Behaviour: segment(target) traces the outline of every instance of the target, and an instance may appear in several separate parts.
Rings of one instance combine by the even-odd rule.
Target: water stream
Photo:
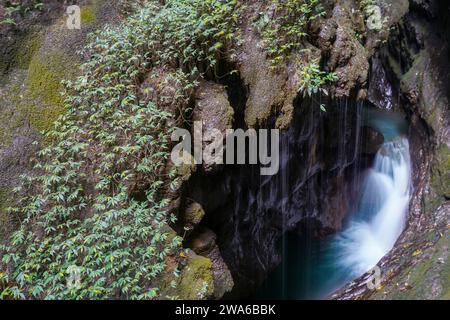
[[[288,234],[282,241],[283,262],[263,287],[261,295],[268,298],[291,299],[319,299],[324,298],[335,290],[372,269],[392,248],[405,227],[411,190],[411,167],[408,141],[405,135],[405,124],[401,118],[391,114],[369,111],[366,118],[366,124],[384,135],[384,142],[379,150],[371,167],[366,173],[357,201],[347,219],[341,232],[326,239],[316,240],[307,235]]]

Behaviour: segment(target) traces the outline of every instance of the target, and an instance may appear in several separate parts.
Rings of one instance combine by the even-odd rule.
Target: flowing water
[[[372,166],[367,172],[356,204],[341,232],[327,239],[316,241],[305,235],[301,237],[295,234],[288,235],[283,241],[283,262],[264,287],[262,297],[290,299],[317,299],[322,298],[373,268],[392,248],[405,227],[411,190],[411,167],[408,141],[405,135],[405,123],[398,117],[376,112],[368,112],[366,124],[383,134],[385,141],[378,152]]]

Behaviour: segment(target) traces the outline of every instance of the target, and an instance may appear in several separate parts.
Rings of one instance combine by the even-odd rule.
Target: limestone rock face
[[[349,96],[352,89],[356,87],[364,85],[367,80],[367,76],[369,67],[368,58],[369,57],[364,47],[355,36],[355,34],[364,30],[364,21],[359,21],[355,22],[354,19],[361,18],[361,16],[355,16],[353,13],[356,8],[350,1],[344,1],[336,4],[332,12],[332,16],[322,24],[319,36],[319,46],[324,53],[328,53],[330,57],[328,65],[331,70],[335,70],[338,77],[338,81],[335,87],[335,93],[337,97]]]
[[[175,268],[176,264],[173,257],[168,259],[166,263],[166,270],[156,280],[153,285],[159,288],[161,296],[167,298],[175,298],[185,300],[221,299],[225,293],[230,291],[233,286],[233,281],[230,273],[220,254],[219,250],[216,246],[208,256],[197,255],[196,253],[189,249],[184,250],[181,258],[175,258],[180,260],[181,269],[178,276],[174,276]]]
[[[214,296],[214,285],[212,268],[212,264],[211,260],[205,257],[195,254],[192,250],[186,249],[181,252],[179,256],[169,256],[166,260],[166,266],[165,270],[157,276],[151,286],[159,288],[159,295],[164,299],[169,299],[174,298],[184,300],[191,300],[212,299]]]
[[[234,111],[229,101],[227,92],[224,86],[210,82],[205,81],[200,83],[195,95],[195,106],[193,118],[194,121],[204,121],[204,125],[203,127],[205,136],[206,134],[213,129],[218,129],[224,136],[226,130],[233,127]]]
[[[189,245],[195,253],[202,255],[207,255],[213,250],[216,245],[217,236],[213,231],[207,228],[202,228],[196,232],[191,238]]]
[[[181,104],[192,107],[192,121],[203,121],[203,135],[207,137],[215,128],[223,135],[238,120],[250,128],[275,127],[285,129],[282,138],[282,166],[281,175],[262,178],[254,167],[222,168],[205,164],[199,171],[190,154],[185,156],[188,164],[175,168],[168,163],[165,174],[169,177],[174,170],[173,185],[160,196],[170,201],[168,211],[180,219],[167,230],[168,242],[187,228],[186,249],[170,253],[164,270],[155,283],[165,298],[196,299],[220,299],[238,285],[241,293],[252,286],[256,287],[281,260],[275,244],[287,230],[296,231],[310,222],[316,237],[323,237],[340,229],[349,205],[349,181],[353,177],[359,152],[372,157],[383,142],[381,135],[369,129],[364,131],[365,147],[362,151],[355,147],[359,138],[348,124],[358,122],[358,105],[346,104],[357,96],[379,108],[403,112],[411,121],[410,138],[414,169],[414,198],[411,204],[409,226],[392,252],[380,264],[383,269],[383,282],[392,283],[381,292],[370,292],[365,289],[366,274],[332,297],[338,299],[371,298],[449,298],[448,251],[448,229],[450,182],[449,48],[446,39],[449,30],[442,18],[448,7],[445,1],[413,0],[376,0],[381,10],[382,29],[368,30],[366,10],[355,0],[327,0],[328,14],[310,26],[302,48],[275,67],[269,61],[259,32],[254,28],[253,21],[266,7],[267,1],[249,1],[240,29],[242,40],[232,57],[224,57],[237,71],[243,90],[234,92],[219,79],[204,79],[186,101],[178,101],[179,92],[185,88],[174,66],[155,69],[151,77],[142,80],[139,90],[144,99],[157,101],[160,106],[175,116],[169,127],[186,125],[186,109],[180,109]],[[59,92],[64,89],[59,81],[72,79],[80,73],[78,68],[88,57],[76,54],[86,43],[86,34],[120,19],[116,6],[110,1],[77,1],[82,7],[82,30],[67,30],[62,1],[47,1],[51,7],[44,13],[34,13],[15,27],[1,25],[0,30],[0,127],[0,242],[17,222],[3,212],[12,200],[10,190],[18,184],[19,175],[31,171],[29,161],[39,148],[33,141],[45,144],[41,131],[47,131],[65,108]],[[317,105],[298,94],[299,71],[306,61],[318,60],[328,72],[336,72],[338,79],[330,92],[333,105],[326,113],[317,109]],[[148,183],[138,177],[129,191],[139,199]],[[232,95],[243,95],[242,115],[237,115]],[[0,20],[5,14],[4,5],[0,3]]]
[[[413,244],[406,251],[412,261],[411,265],[402,270],[394,279],[396,280],[387,283],[386,288],[375,293],[373,298],[378,299],[413,300],[421,299],[424,300],[446,300],[450,299],[450,234],[450,230],[442,225],[450,212],[450,205],[447,203],[439,208],[434,214],[444,233],[440,237],[437,233],[430,229],[426,231],[425,236],[434,240],[437,243],[420,248],[415,247]]]
[[[267,7],[267,2],[262,1],[260,2],[253,2],[246,10],[245,17],[242,28],[243,32],[241,45],[236,50],[236,54],[234,60],[247,91],[244,116],[246,125],[250,128],[255,128],[264,127],[272,116],[276,116],[276,127],[284,129],[288,127],[293,115],[294,107],[293,103],[298,94],[299,85],[297,72],[302,64],[308,60],[297,52],[292,53],[292,58],[276,66],[272,65],[267,56],[261,36],[251,23],[252,21],[256,20],[260,12],[273,12],[273,7]],[[318,50],[307,43],[305,43],[312,56],[317,59]]]
[[[200,83],[195,95],[195,105],[193,113],[193,121],[197,121],[202,122],[203,150],[205,150],[205,147],[214,140],[216,130],[225,138],[227,129],[233,129],[234,114],[234,110],[230,104],[227,92],[224,86],[210,82],[204,81]],[[216,165],[203,162],[203,166],[206,172],[213,172],[215,168],[217,169]]]
[[[283,89],[287,76],[286,72],[276,72],[272,69],[270,64],[263,49],[259,46],[260,40],[253,30],[248,30],[244,36],[243,48],[239,56],[240,73],[242,77],[249,89],[249,93],[245,110],[245,120],[247,125],[252,128],[260,126],[268,119],[274,109],[278,105],[282,105],[284,101]]]

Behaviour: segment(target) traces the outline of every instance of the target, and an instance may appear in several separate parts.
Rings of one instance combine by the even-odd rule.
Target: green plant
[[[301,47],[302,41],[307,35],[307,28],[309,23],[324,15],[324,11],[319,0],[276,0],[274,5],[275,9],[272,17],[268,17],[268,13],[261,13],[256,27],[260,29],[267,53],[271,61],[273,67],[276,67],[283,59],[288,58],[293,50]]]
[[[299,72],[300,85],[299,90],[305,98],[307,96],[311,97],[316,94],[320,92],[328,96],[328,91],[323,87],[326,83],[333,82],[337,81],[337,77],[336,73],[330,73],[321,71],[317,60],[313,60],[307,64],[302,67]],[[326,112],[325,106],[321,105],[321,110]]]
[[[299,73],[300,81],[300,86],[299,91],[303,93],[304,96],[308,95],[309,96],[319,93],[319,91],[327,95],[329,93],[322,86],[328,82],[333,82],[337,80],[337,75],[334,73],[328,73],[320,70],[317,60],[313,60],[301,68]]]
[[[170,186],[166,165],[169,155],[171,129],[167,127],[175,115],[167,111],[186,108],[197,78],[215,66],[219,55],[232,40],[238,12],[236,1],[167,0],[163,6],[158,1],[150,1],[118,27],[107,27],[91,36],[85,54],[91,57],[82,67],[83,75],[73,82],[65,81],[64,102],[67,113],[59,117],[53,129],[45,133],[50,145],[39,152],[34,175],[24,175],[22,185],[15,189],[19,204],[8,211],[20,219],[20,227],[5,245],[0,246],[0,281],[4,284],[0,298],[78,299],[110,299],[114,298],[145,299],[157,298],[161,291],[153,284],[166,267],[166,257],[177,254],[181,247],[181,238],[173,234],[168,226],[177,219],[167,212],[168,201],[165,191]],[[176,83],[176,93],[169,96],[160,91],[158,99],[148,98],[141,86],[143,79],[157,77],[160,69],[167,70],[167,86]]]
[[[16,22],[17,17],[25,14],[31,11],[41,11],[44,5],[41,0],[29,0],[27,1],[10,1],[6,3],[5,8],[5,14],[4,18],[0,22],[0,26],[1,24],[10,25],[17,25],[17,20]]]
[[[377,1],[375,0],[359,0],[359,3],[358,3],[360,10],[365,11],[367,7],[375,5],[377,5]]]

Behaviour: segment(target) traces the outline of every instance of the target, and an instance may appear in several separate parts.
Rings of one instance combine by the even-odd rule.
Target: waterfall
[[[347,214],[341,231],[336,234],[321,238],[309,235],[307,228],[304,234],[289,232],[282,238],[282,262],[263,286],[260,297],[267,298],[300,299],[323,299],[346,284],[369,271],[390,251],[405,228],[412,188],[410,152],[407,136],[408,124],[401,115],[368,108],[364,108],[356,118],[357,122],[354,126],[356,135],[352,141],[346,132],[338,135],[342,144],[336,151],[336,162],[342,165],[348,161],[348,156],[355,161],[351,192]],[[361,159],[360,142],[363,143],[360,134],[362,126],[369,127],[384,137],[384,142],[372,160],[372,153],[369,161],[361,167]],[[346,149],[343,143],[354,141],[355,148]],[[298,196],[295,188],[289,197]],[[344,115],[343,119],[344,123],[343,128],[347,126]],[[289,168],[295,171],[295,166]]]
[[[408,139],[401,136],[385,143],[377,153],[373,167],[369,171],[364,183],[357,211],[352,217],[344,230],[333,241],[334,251],[337,255],[337,265],[349,272],[348,276],[353,278],[361,275],[373,268],[392,248],[405,227],[406,219],[410,197],[411,185],[411,168]]]

